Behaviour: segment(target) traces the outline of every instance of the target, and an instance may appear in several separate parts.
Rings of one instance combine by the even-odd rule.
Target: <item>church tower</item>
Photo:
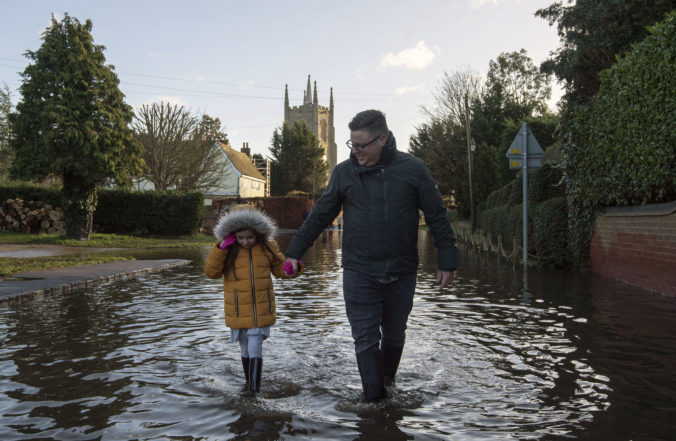
[[[315,80],[313,90],[310,75],[308,75],[306,90],[304,92],[303,104],[299,106],[290,107],[288,93],[288,85],[285,85],[284,112],[284,121],[291,125],[299,120],[303,120],[312,131],[317,138],[320,146],[325,150],[324,158],[328,165],[330,176],[337,163],[337,146],[335,140],[333,90],[331,87],[329,107],[319,106],[317,95],[317,84]]]

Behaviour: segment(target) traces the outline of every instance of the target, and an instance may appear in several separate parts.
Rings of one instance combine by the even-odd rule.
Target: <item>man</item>
[[[406,323],[413,304],[418,260],[417,250],[419,209],[423,211],[426,222],[432,233],[438,253],[437,281],[442,289],[452,281],[458,260],[458,254],[453,233],[438,189],[428,169],[420,159],[397,150],[394,136],[388,129],[384,114],[376,110],[367,110],[357,114],[349,124],[350,138],[347,144],[351,151],[350,158],[335,167],[327,188],[293,239],[286,251],[287,259],[296,269],[297,261],[343,208],[343,290],[347,316],[351,325],[358,365],[365,397],[369,401],[377,401],[387,396],[384,387],[393,383],[404,346]]]

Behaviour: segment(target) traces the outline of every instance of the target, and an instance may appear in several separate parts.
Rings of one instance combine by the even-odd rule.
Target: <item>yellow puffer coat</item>
[[[275,296],[271,277],[271,273],[280,278],[288,278],[297,276],[300,271],[292,276],[288,276],[283,269],[285,259],[274,240],[269,240],[268,244],[276,257],[257,242],[251,249],[239,248],[235,264],[235,273],[228,273],[223,282],[225,317],[226,326],[236,329],[247,329],[274,325],[276,319]],[[229,250],[222,250],[215,245],[207,259],[205,266],[205,274],[210,278],[216,279],[223,277],[224,263]]]

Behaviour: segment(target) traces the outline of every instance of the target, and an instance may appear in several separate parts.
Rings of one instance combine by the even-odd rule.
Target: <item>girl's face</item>
[[[252,247],[256,242],[256,236],[253,230],[247,229],[248,230],[243,230],[236,233],[235,236],[238,243],[242,248],[248,249]]]

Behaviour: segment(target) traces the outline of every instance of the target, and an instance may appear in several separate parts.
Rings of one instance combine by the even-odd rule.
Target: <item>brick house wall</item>
[[[283,229],[296,229],[300,227],[303,221],[303,211],[311,212],[313,204],[312,200],[304,197],[258,197],[256,198],[229,198],[213,199],[210,209],[205,208],[204,229],[205,233],[210,234],[217,222],[224,208],[234,204],[252,204],[260,209],[277,222],[278,228]]]
[[[676,202],[636,207],[628,207],[608,208],[598,216],[590,248],[591,270],[606,277],[623,281],[630,284],[676,297]]]

